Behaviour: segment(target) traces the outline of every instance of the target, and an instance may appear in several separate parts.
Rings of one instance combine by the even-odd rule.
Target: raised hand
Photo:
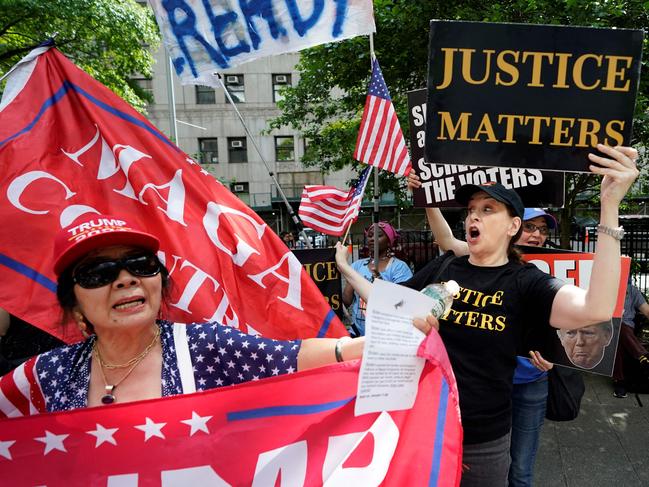
[[[413,189],[421,187],[421,182],[414,169],[411,169],[407,176],[407,186],[410,191],[414,190]]]
[[[592,153],[588,154],[589,160],[597,164],[591,164],[590,169],[593,173],[598,174],[603,176],[600,193],[602,205],[607,203],[618,206],[639,174],[636,164],[638,153],[636,149],[622,146],[610,147],[602,144],[598,144],[597,148],[600,153],[604,154],[609,157],[604,157]]]
[[[335,256],[336,262],[339,268],[342,265],[348,264],[349,258],[349,254],[348,247],[343,245],[339,240],[335,245],[336,252]]]

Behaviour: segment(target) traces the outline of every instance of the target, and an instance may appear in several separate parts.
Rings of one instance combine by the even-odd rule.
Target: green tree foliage
[[[457,2],[422,0],[373,0],[377,32],[374,37],[375,50],[406,136],[408,132],[407,113],[407,91],[426,87],[427,54],[430,19],[553,24],[627,28],[639,28],[649,31],[649,2],[640,0],[606,0],[595,2],[572,0],[521,0],[494,2],[463,0]],[[299,64],[300,80],[297,86],[286,88],[284,101],[280,103],[283,114],[271,122],[271,127],[290,126],[300,131],[309,142],[303,162],[308,165],[319,166],[326,172],[356,163],[352,157],[370,75],[369,42],[366,36],[317,47],[303,52]],[[634,121],[634,144],[649,145],[649,81],[648,40],[645,35],[644,51],[645,55]],[[577,202],[576,195],[593,184],[585,175],[568,178],[567,202]],[[382,171],[382,190],[399,191],[399,180]]]
[[[28,52],[55,34],[55,45],[77,65],[116,93],[137,109],[143,111],[148,96],[130,79],[134,75],[150,76],[153,60],[150,49],[155,50],[159,42],[158,29],[150,9],[131,0],[0,0],[0,73],[5,73]]]

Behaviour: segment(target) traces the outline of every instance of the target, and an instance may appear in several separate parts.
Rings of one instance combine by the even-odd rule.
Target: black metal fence
[[[620,216],[620,221],[627,233],[621,242],[621,254],[631,257],[631,274],[634,283],[645,295],[649,295],[649,216],[632,216]],[[576,228],[571,239],[571,249],[582,252],[594,252],[598,236],[595,226]],[[557,245],[560,240],[556,236],[551,239]]]

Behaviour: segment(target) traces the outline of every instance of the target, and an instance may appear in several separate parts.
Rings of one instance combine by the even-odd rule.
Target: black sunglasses
[[[140,255],[129,256],[119,259],[95,261],[79,265],[73,272],[73,281],[83,288],[90,289],[102,287],[115,281],[119,275],[120,271],[124,269],[134,276],[141,277],[151,277],[157,275],[161,270],[161,265],[155,254],[138,254]]]

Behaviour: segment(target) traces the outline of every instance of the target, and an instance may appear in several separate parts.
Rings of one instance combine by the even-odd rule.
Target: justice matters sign
[[[643,32],[639,30],[470,22],[440,21],[432,20],[430,30],[426,140],[425,145],[426,161],[433,163],[513,167],[579,172],[588,172],[588,155],[600,143],[608,145],[629,145],[640,69]]]

